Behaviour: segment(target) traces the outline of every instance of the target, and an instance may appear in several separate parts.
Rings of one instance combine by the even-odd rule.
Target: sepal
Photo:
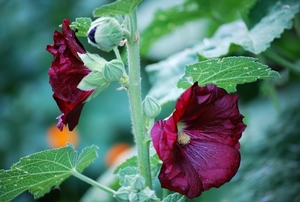
[[[104,58],[101,57],[97,54],[92,54],[87,52],[87,53],[84,54],[78,53],[78,55],[83,62],[84,64],[84,66],[88,67],[90,70],[95,71],[102,71],[104,67],[107,62]]]
[[[113,81],[119,81],[123,75],[124,73],[124,65],[122,61],[115,59],[111,61],[106,63],[103,71],[103,75],[106,80]]]

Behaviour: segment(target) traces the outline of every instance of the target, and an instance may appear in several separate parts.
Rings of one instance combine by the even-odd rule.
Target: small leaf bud
[[[116,81],[120,80],[123,75],[124,65],[122,61],[115,59],[111,61],[106,63],[103,71],[103,75],[106,80],[112,81]]]
[[[91,26],[88,32],[88,42],[92,45],[104,51],[110,52],[108,51],[110,51],[115,47],[119,45],[123,38],[123,34],[122,27],[119,22],[115,18],[109,17],[102,17],[92,22]]]
[[[124,180],[123,186],[131,186],[132,182],[135,177],[135,175],[125,175]]]
[[[114,197],[120,202],[129,202],[129,195],[131,191],[130,192],[130,187],[120,187],[117,191],[116,193],[115,191]]]
[[[137,192],[131,192],[128,197],[129,201],[132,202],[140,202],[139,197]]]
[[[161,109],[161,107],[158,101],[154,98],[148,95],[147,95],[142,104],[143,106],[143,112],[146,117],[150,118],[154,118],[160,113]]]
[[[138,175],[135,175],[133,179],[131,184],[131,188],[138,191],[144,189],[145,185],[145,180],[141,175],[137,174]]]
[[[152,190],[148,188],[150,187],[146,187],[146,188],[139,192],[138,194],[139,198],[139,202],[154,202],[159,201],[155,194],[156,193]]]

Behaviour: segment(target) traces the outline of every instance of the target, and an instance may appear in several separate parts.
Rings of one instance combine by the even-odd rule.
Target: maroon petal
[[[239,151],[232,147],[222,143],[207,141],[199,139],[197,140],[192,139],[191,143],[182,148],[181,151],[188,160],[192,165],[192,166],[200,177],[204,190],[208,190],[212,187],[219,187],[230,180],[237,173],[240,163],[240,156]]]
[[[46,46],[46,50],[53,54],[54,59],[48,72],[49,76],[50,76],[49,81],[50,84],[54,93],[53,97],[57,103],[62,114],[59,118],[58,126],[61,131],[64,125],[69,125],[69,130],[73,130],[78,123],[81,111],[87,98],[93,93],[93,90],[89,91],[83,91],[77,88],[78,85],[83,78],[91,72],[84,64],[79,57],[77,53],[84,53],[86,52],[81,44],[75,35],[75,32],[70,29],[70,20],[64,19],[62,26],[62,33],[55,31],[53,36],[54,40],[54,44]]]

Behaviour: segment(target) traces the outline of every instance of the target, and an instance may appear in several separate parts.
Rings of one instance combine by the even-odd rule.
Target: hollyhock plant
[[[242,121],[243,117],[240,113],[237,104],[238,100],[238,96],[233,94],[228,94],[225,90],[213,85],[208,85],[204,87],[199,87],[197,82],[184,92],[178,100],[174,112],[168,119],[159,121],[155,123],[151,131],[152,140],[159,157],[163,162],[159,177],[162,187],[182,194],[190,198],[198,197],[204,190],[208,190],[212,187],[218,187],[227,182],[235,175],[240,165],[239,140],[246,126]]]
[[[91,72],[84,64],[78,55],[78,53],[86,53],[85,49],[76,37],[74,31],[69,28],[70,22],[68,19],[64,19],[62,25],[62,33],[55,31],[53,36],[54,44],[46,46],[46,50],[53,54],[54,59],[48,72],[50,77],[49,81],[54,92],[53,96],[59,108],[62,113],[58,118],[58,122],[57,126],[61,131],[64,125],[68,125],[69,129],[71,132],[78,123],[81,112],[86,100],[95,90],[84,91],[80,90],[77,86],[83,78]]]

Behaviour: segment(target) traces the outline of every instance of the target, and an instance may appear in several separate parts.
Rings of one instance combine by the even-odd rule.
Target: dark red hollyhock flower
[[[190,198],[198,197],[204,190],[208,190],[212,187],[218,187],[227,182],[236,174],[240,164],[239,141],[240,137],[246,126],[242,121],[243,117],[239,112],[237,102],[239,97],[233,94],[229,94],[223,89],[219,88],[214,85],[208,85],[200,88],[196,82],[195,84],[185,91],[178,100],[174,112],[168,119],[159,121],[155,123],[151,131],[152,140],[159,157],[163,162],[159,177],[162,187],[182,194]]]
[[[58,118],[57,116],[58,122],[57,126],[61,131],[64,125],[68,125],[69,130],[73,130],[78,123],[81,112],[86,100],[93,92],[93,90],[89,91],[83,91],[77,88],[77,86],[84,77],[91,72],[84,64],[80,58],[77,53],[86,53],[85,49],[76,37],[75,32],[71,30],[69,26],[71,22],[67,19],[64,19],[62,25],[62,33],[55,31],[53,36],[54,44],[46,46],[46,50],[53,54],[54,59],[48,72],[50,76],[49,82],[52,87],[53,92],[54,92],[53,96],[59,108],[62,113]]]

